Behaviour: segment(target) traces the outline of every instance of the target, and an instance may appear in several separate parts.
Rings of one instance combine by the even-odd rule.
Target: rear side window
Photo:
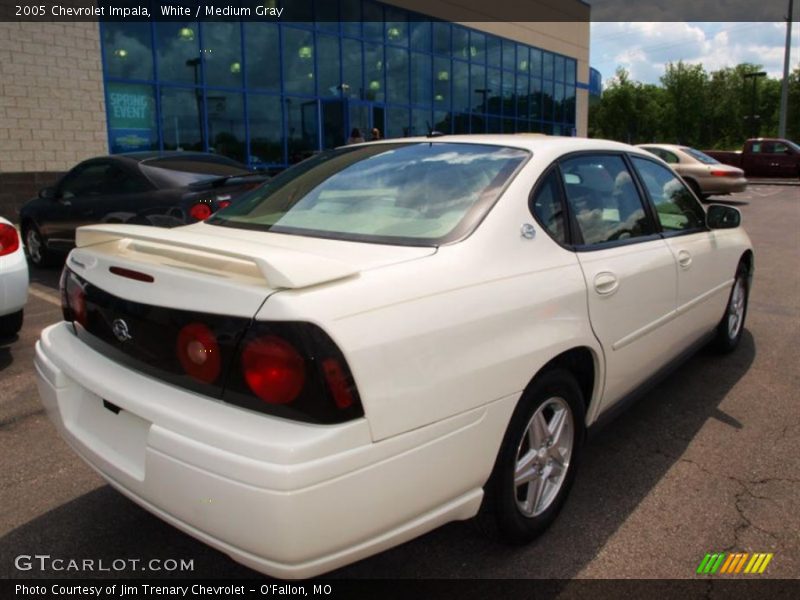
[[[705,222],[705,213],[693,195],[679,179],[670,171],[657,163],[638,157],[632,157],[632,161],[656,209],[659,221],[664,231],[676,231],[695,230],[703,227]]]
[[[566,243],[566,228],[557,170],[553,169],[542,181],[535,190],[531,203],[531,209],[540,223],[556,241],[562,244]]]
[[[622,157],[614,155],[583,155],[563,161],[561,165],[568,202],[585,245],[593,245],[651,235],[653,231],[637,189]]]
[[[77,167],[65,177],[60,186],[60,194],[64,198],[99,195],[111,193],[113,186],[113,176],[114,166],[108,163],[94,163]]]

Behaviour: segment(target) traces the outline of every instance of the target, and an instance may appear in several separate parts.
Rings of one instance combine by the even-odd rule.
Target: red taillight
[[[60,288],[62,311],[65,321],[77,322],[86,327],[86,318],[87,314],[86,303],[86,295],[82,284],[70,270],[65,267],[62,272],[60,283]]]
[[[739,172],[727,170],[713,170],[709,172],[711,176],[720,177],[736,177],[741,176]]]
[[[20,239],[15,227],[4,223],[0,223],[0,256],[8,255],[19,249],[20,243]]]
[[[231,201],[229,200],[223,200],[218,202],[218,209],[221,210],[226,208],[231,205]]]
[[[337,408],[342,409],[346,409],[350,407],[354,404],[354,400],[351,387],[348,381],[348,377],[339,361],[333,358],[329,358],[322,361],[322,366],[326,382],[332,395]]]
[[[293,402],[302,391],[306,376],[304,359],[290,343],[274,335],[268,335],[248,342],[243,351],[241,361],[242,371],[246,382],[251,391],[262,400],[270,404],[287,404]]]
[[[191,207],[189,211],[190,216],[196,220],[201,221],[205,220],[211,216],[212,212],[210,205],[202,202],[198,202]]]
[[[180,362],[185,372],[194,379],[204,383],[212,383],[219,377],[221,369],[221,361],[220,350],[215,336],[208,326],[198,323],[190,323],[182,328],[178,335],[176,350]]]

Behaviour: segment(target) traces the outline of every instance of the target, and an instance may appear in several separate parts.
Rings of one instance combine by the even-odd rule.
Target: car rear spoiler
[[[76,248],[85,248],[109,244],[115,247],[103,249],[107,253],[123,252],[133,246],[146,246],[147,254],[168,257],[174,260],[178,255],[180,263],[198,267],[208,267],[219,262],[215,257],[226,257],[254,265],[268,286],[272,288],[297,289],[334,281],[358,274],[358,269],[343,262],[314,254],[246,241],[197,233],[188,231],[139,225],[109,225],[80,226],[76,231]]]

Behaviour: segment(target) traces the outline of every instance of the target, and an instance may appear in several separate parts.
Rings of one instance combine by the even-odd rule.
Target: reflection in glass
[[[487,50],[487,63],[489,67],[498,68],[502,67],[502,43],[499,38],[492,36],[487,36],[486,40]]]
[[[364,44],[364,51],[365,75],[365,84],[364,99],[382,102],[385,97],[384,66],[384,45]]]
[[[108,22],[103,25],[103,46],[105,61],[106,74],[111,77],[148,80],[153,79],[153,64],[151,30],[150,23],[132,22],[128,23],[116,22]]]
[[[206,85],[225,87],[242,87],[241,29],[239,22],[203,22],[203,51]]]
[[[409,67],[408,50],[391,47],[386,47],[387,76],[387,86],[388,90],[387,97],[387,102],[407,104],[409,97]]]
[[[514,101],[515,87],[515,81],[513,72],[504,71],[502,74],[502,96],[503,114],[506,116],[515,116],[516,112],[515,99]]]
[[[503,64],[503,69],[512,70],[516,70],[516,44],[509,40],[502,40]]]
[[[469,67],[468,63],[453,60],[452,71],[453,110],[459,112],[468,111],[470,103],[469,78]]]
[[[318,89],[319,95],[323,97],[338,97],[341,89],[340,72],[339,47],[339,38],[331,36],[319,34],[317,38],[318,59],[317,57]]]
[[[530,117],[533,119],[542,119],[542,83],[541,79],[535,78],[532,77],[530,81]]]
[[[488,90],[487,97],[488,112],[495,114],[502,114],[502,77],[500,69],[490,68],[487,71],[487,84],[486,86]]]
[[[360,0],[340,0],[340,5],[341,23],[343,34],[349,36],[360,37],[362,33],[361,25],[363,20],[362,16]],[[322,0],[326,2],[329,0]]]
[[[487,112],[487,106],[491,91],[486,84],[486,69],[483,65],[472,64],[470,68],[470,88],[472,95],[472,111],[482,113]]]
[[[208,116],[208,125],[209,151],[229,157],[242,162],[246,162],[245,151],[246,133],[245,135],[243,98],[241,94],[216,90],[206,90],[206,104]]]
[[[114,83],[108,82],[106,86],[106,103],[108,114],[109,141],[112,153],[158,149],[158,137],[156,123],[156,110],[153,86],[142,84],[132,84]]]
[[[317,101],[306,98],[293,97],[284,99],[284,106],[286,117],[287,129],[288,163],[294,164],[310,156],[314,151],[318,150],[318,134]]]
[[[485,34],[474,31],[470,31],[470,36],[471,58],[473,62],[481,63],[482,64],[486,62],[486,38]]]
[[[156,50],[159,76],[160,80],[179,83],[196,84],[202,81],[200,63],[199,35],[197,22],[164,22],[158,21],[156,25]]]
[[[163,140],[163,146],[165,150],[191,150],[200,151],[204,150],[202,119],[202,106],[203,102],[202,93],[198,90],[161,87],[161,125]]]
[[[273,23],[252,21],[244,22],[245,29],[245,43],[247,78],[248,87],[276,91],[280,91],[280,69],[276,67],[279,55],[279,42],[278,27]]]
[[[388,107],[386,111],[387,130],[385,138],[392,138],[407,137],[409,134],[409,109],[398,107]]]
[[[409,23],[411,40],[411,48],[416,51],[425,52],[431,52],[431,21],[413,21]]]
[[[434,53],[446,55],[450,56],[450,24],[445,22],[440,22],[438,21],[433,23],[433,49]]]
[[[343,76],[342,88],[342,92],[345,97],[356,98],[363,98],[362,57],[362,49],[360,41],[348,39],[342,39],[342,46]]]
[[[516,113],[518,117],[527,119],[529,114],[529,76],[526,74],[518,73],[516,77]]]
[[[423,136],[428,135],[432,123],[430,110],[412,109],[411,114],[411,126],[409,131],[409,135],[414,136]]]
[[[363,32],[364,38],[370,41],[381,43],[384,41],[384,23],[383,6],[368,1],[363,3]]]
[[[406,20],[406,11],[387,6],[385,17],[385,27],[386,43],[408,47],[408,24]]]
[[[430,55],[417,53],[411,53],[411,102],[415,104],[427,106],[431,105],[432,95],[432,60]]]
[[[543,52],[543,64],[542,68],[543,78],[546,79],[552,80],[554,76],[554,55],[548,52]]]
[[[554,79],[557,81],[565,81],[565,61],[563,56],[557,55],[554,58]]]
[[[314,42],[312,32],[285,27],[283,27],[283,62],[284,84],[285,91],[292,94],[301,94],[314,95]]]
[[[470,60],[472,57],[472,53],[470,49],[469,36],[469,31],[461,27],[453,25],[452,30],[452,49],[453,57],[463,60]]]
[[[565,90],[564,109],[564,121],[570,125],[574,125],[576,121],[576,117],[575,113],[576,109],[576,89],[574,85],[572,86],[566,86]]]
[[[284,163],[281,101],[279,96],[249,94],[248,99],[248,122],[250,137],[250,163],[254,165]]]
[[[536,77],[540,78],[542,73],[542,51],[534,48],[530,48],[529,55],[529,70],[531,77]]]

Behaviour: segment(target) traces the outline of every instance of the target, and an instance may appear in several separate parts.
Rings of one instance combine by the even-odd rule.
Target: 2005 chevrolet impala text
[[[48,413],[72,448],[117,489],[170,523],[263,573],[288,578],[313,576],[386,549],[453,520],[487,514],[503,537],[516,543],[533,539],[556,517],[570,488],[587,428],[708,340],[724,351],[734,350],[742,334],[753,270],[753,250],[735,209],[714,204],[705,211],[683,182],[659,159],[640,149],[614,142],[533,136],[494,135],[414,138],[351,146],[321,154],[295,166],[202,223],[171,230],[120,224],[80,228],[61,280],[65,320],[44,330],[35,350],[39,389]]]

